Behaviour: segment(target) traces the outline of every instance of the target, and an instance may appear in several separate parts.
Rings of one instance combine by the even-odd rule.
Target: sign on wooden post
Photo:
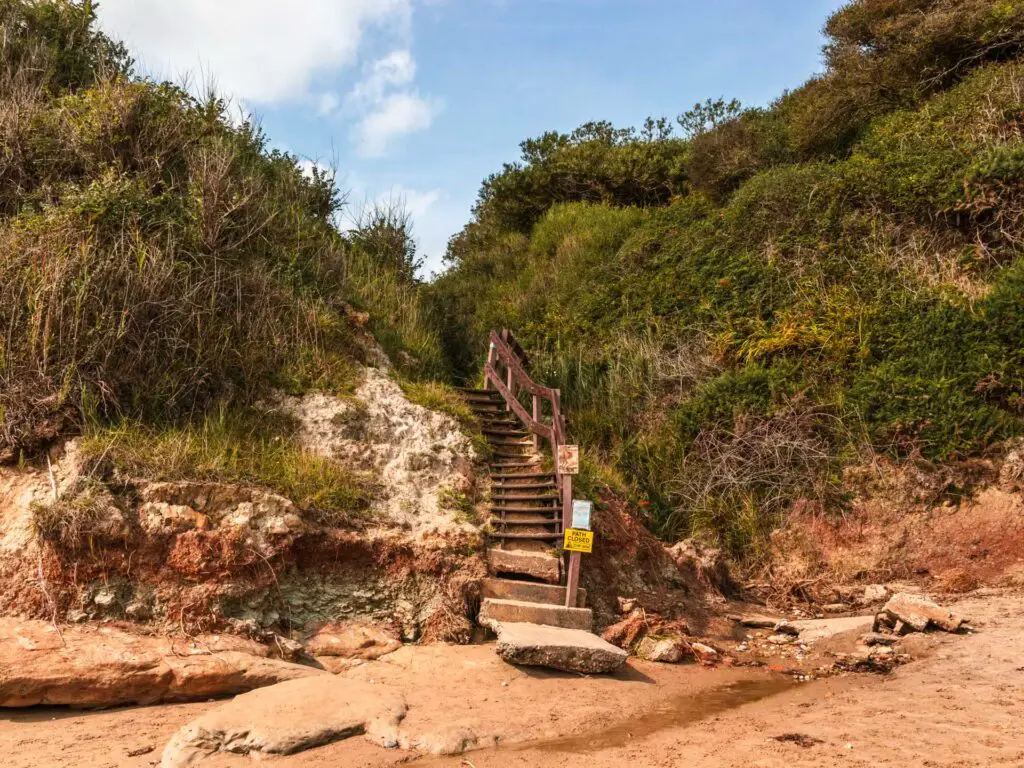
[[[580,460],[579,449],[579,445],[558,445],[558,472],[562,475],[575,475],[579,474]]]

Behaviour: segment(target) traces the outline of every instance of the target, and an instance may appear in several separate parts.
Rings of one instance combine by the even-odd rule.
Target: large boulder
[[[893,596],[886,604],[883,610],[893,621],[900,621],[914,631],[923,632],[932,626],[948,632],[957,632],[965,622],[963,618],[927,599],[906,593],[900,593]]]
[[[586,673],[607,673],[615,671],[624,664],[628,656],[627,652],[586,631],[523,623],[502,623],[497,625],[498,640],[496,650],[501,659],[511,664],[546,667],[564,671]]]
[[[67,627],[62,630],[44,622],[0,619],[0,707],[24,707],[40,705],[56,705],[86,708],[206,699],[214,696],[231,695],[283,681],[324,674],[319,670],[271,659],[243,640],[231,641],[215,637],[188,642],[136,635],[112,626]]]
[[[178,731],[166,746],[162,755],[161,768],[185,768],[217,752],[259,756],[292,754],[361,734],[382,746],[396,748],[399,743],[398,727],[408,709],[400,693],[379,684],[324,675],[280,684],[242,695],[204,714]]]

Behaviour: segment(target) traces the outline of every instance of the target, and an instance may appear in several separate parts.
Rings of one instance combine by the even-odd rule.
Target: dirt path
[[[493,768],[508,766],[562,766],[586,761],[587,767],[700,765],[710,768],[758,766],[1017,766],[1024,765],[1024,730],[1019,725],[1024,706],[1024,595],[1000,595],[964,600],[957,610],[971,616],[980,632],[964,638],[932,634],[912,648],[921,658],[886,677],[859,674],[799,685],[757,670],[727,669],[713,670],[639,663],[616,678],[585,678],[514,669],[497,661],[488,647],[456,648],[440,646],[403,649],[388,660],[354,669],[347,674],[404,686],[411,707],[407,725],[418,732],[438,734],[455,725],[469,725],[479,735],[500,735],[506,747],[475,751],[461,758],[430,758],[376,748],[358,738],[269,763],[286,768],[347,765],[369,768],[399,764]],[[7,768],[35,766],[144,767],[157,761],[164,743],[178,727],[213,705],[194,704],[85,714],[38,710],[0,718],[0,746]],[[210,768],[239,768],[252,765],[250,759],[225,756],[203,763]],[[131,757],[127,752],[153,745],[153,752]],[[789,733],[798,741],[776,741]]]

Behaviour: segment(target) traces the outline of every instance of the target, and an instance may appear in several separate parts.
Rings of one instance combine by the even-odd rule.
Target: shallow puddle
[[[787,677],[775,676],[769,678],[739,682],[689,694],[675,696],[654,709],[612,724],[607,728],[583,734],[520,743],[504,748],[510,751],[535,750],[549,752],[581,754],[625,745],[634,740],[646,737],[663,730],[695,723],[735,708],[771,697],[796,687],[798,683]]]

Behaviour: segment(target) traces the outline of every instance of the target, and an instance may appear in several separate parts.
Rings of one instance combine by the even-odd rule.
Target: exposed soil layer
[[[464,766],[467,759],[477,768],[564,766],[569,761],[585,759],[588,766],[673,766],[690,762],[714,768],[818,766],[900,766],[919,763],[926,754],[929,766],[1017,766],[1024,760],[1024,736],[1019,727],[1019,714],[1024,708],[1024,668],[1020,659],[1024,634],[1024,595],[1004,593],[966,598],[955,607],[972,618],[979,631],[971,636],[929,635],[919,638],[914,661],[887,675],[848,675],[799,685],[760,670],[703,668],[634,661],[615,677],[590,678],[502,666],[488,646],[407,648],[344,674],[401,687],[410,706],[405,726],[427,736],[464,724],[479,736],[501,735],[500,746],[450,758],[423,756],[411,764]],[[34,710],[0,716],[0,746],[11,768],[45,765],[124,768],[148,766],[177,729],[215,704],[194,704],[80,714],[59,710]],[[281,766],[386,766],[409,762],[409,752],[382,749],[356,738],[272,762]],[[224,755],[202,763],[213,768],[251,767],[251,759]],[[152,745],[152,753],[128,756]]]

